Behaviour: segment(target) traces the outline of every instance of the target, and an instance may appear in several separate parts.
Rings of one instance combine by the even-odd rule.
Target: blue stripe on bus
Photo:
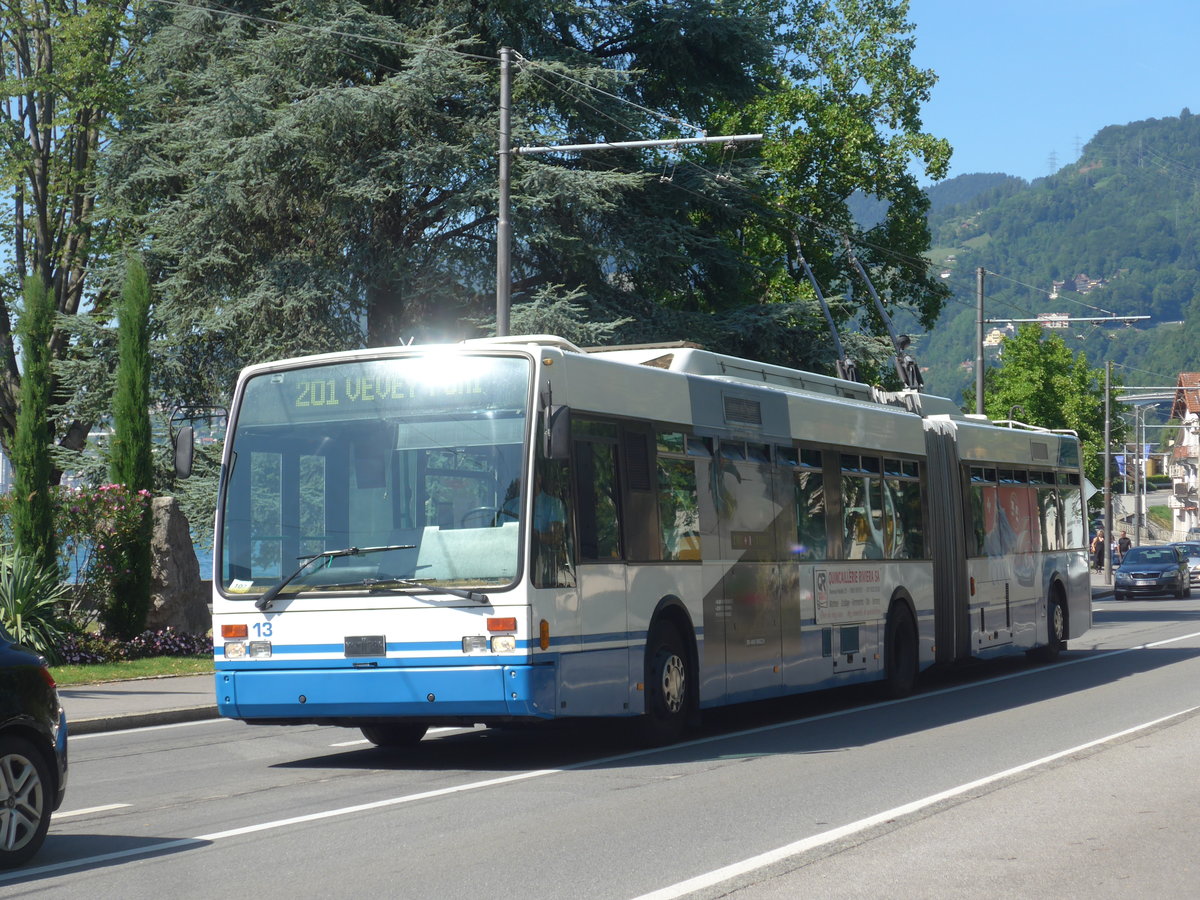
[[[559,647],[578,644],[590,645],[605,643],[644,643],[647,631],[619,632],[580,636],[565,636],[555,637],[550,640],[550,645]],[[388,642],[385,650],[390,654],[403,654],[417,652],[440,651],[461,651],[461,641],[428,641],[424,642]],[[344,643],[313,644],[283,644],[271,641],[273,655],[287,655],[343,653],[345,649]],[[538,646],[537,638],[517,640],[518,649],[532,649]],[[223,644],[217,643],[215,653],[218,657],[223,655]]]

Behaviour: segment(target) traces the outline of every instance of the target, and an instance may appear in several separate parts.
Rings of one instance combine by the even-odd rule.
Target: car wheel
[[[1122,592],[1118,591],[1114,591],[1114,600],[1118,602],[1122,602],[1128,599],[1128,595]]]
[[[44,758],[30,742],[19,736],[0,737],[0,868],[10,868],[25,863],[40,849],[49,827],[52,809],[50,771]]]

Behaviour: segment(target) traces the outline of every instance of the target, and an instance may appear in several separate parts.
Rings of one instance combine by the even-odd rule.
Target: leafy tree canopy
[[[1103,455],[1105,428],[1104,371],[1089,368],[1085,354],[1072,352],[1061,337],[1034,324],[1020,326],[1014,336],[1004,341],[1000,365],[986,371],[984,412],[993,420],[1015,419],[1049,429],[1068,429],[1077,433],[1083,446],[1084,472],[1096,486],[1103,484]],[[1124,440],[1126,425],[1118,415],[1120,404],[1112,403],[1111,438],[1117,446]],[[974,409],[974,391],[969,391],[970,408]]]
[[[831,355],[823,321],[794,256],[800,246],[832,295],[844,294],[852,279],[837,234],[854,230],[845,202],[856,189],[889,200],[889,215],[865,236],[857,251],[890,304],[930,323],[944,297],[919,258],[927,243],[925,200],[908,169],[914,159],[935,177],[944,170],[949,148],[921,131],[919,111],[934,77],[911,63],[912,38],[903,0],[688,2],[618,5],[596,2],[379,3],[369,0],[315,0],[212,7],[157,6],[147,11],[131,106],[105,174],[107,211],[138,234],[156,282],[156,318],[171,349],[159,388],[175,398],[201,402],[226,395],[233,373],[247,361],[349,347],[472,335],[493,304],[496,213],[497,47],[514,47],[513,144],[519,146],[693,136],[688,123],[718,134],[764,130],[768,139],[755,147],[635,150],[516,157],[513,168],[513,299],[535,307],[515,320],[537,324],[538,310],[610,327],[615,340],[700,339],[724,351],[829,369]],[[842,322],[869,332],[856,346],[874,363],[887,353],[869,334],[881,330],[875,314],[846,297],[834,310]]]

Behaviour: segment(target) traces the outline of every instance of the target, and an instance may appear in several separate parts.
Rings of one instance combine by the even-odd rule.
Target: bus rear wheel
[[[386,724],[366,725],[359,728],[366,739],[377,746],[388,748],[400,748],[414,746],[421,741],[427,731],[428,725],[417,723],[390,723]]]
[[[645,712],[641,724],[642,737],[647,744],[660,745],[677,741],[684,732],[693,698],[693,688],[683,641],[675,627],[667,623],[660,623],[653,628],[647,641],[645,667]]]
[[[885,657],[886,675],[884,683],[884,691],[887,697],[897,699],[910,695],[914,690],[918,676],[919,664],[916,627],[911,614],[903,603],[898,603],[893,606],[887,622],[885,644]]]
[[[1053,662],[1058,658],[1066,638],[1066,612],[1061,595],[1057,592],[1052,592],[1047,602],[1047,644],[1034,650],[1035,657],[1044,662]]]

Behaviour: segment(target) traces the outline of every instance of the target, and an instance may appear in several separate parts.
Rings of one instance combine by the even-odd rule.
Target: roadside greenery
[[[42,654],[52,663],[63,659],[60,649],[70,626],[64,615],[66,588],[59,578],[56,570],[43,567],[34,559],[11,549],[0,550],[0,619],[8,633],[20,643]]]
[[[184,657],[157,657],[106,663],[79,665],[53,665],[51,669],[53,676],[59,687],[110,681],[173,676],[210,674],[213,670],[211,654],[203,657],[192,656]]]
[[[1090,368],[1085,354],[1072,352],[1060,336],[1035,324],[1023,324],[1014,336],[1005,340],[1002,349],[1001,365],[988,369],[985,378],[985,413],[993,420],[1015,419],[1049,429],[1071,429],[1079,435],[1083,450],[1084,474],[1096,485],[1103,485],[1103,452],[1105,428],[1104,371]],[[1119,445],[1124,439],[1127,427],[1116,414],[1118,404],[1114,403],[1111,426],[1113,443]],[[967,408],[974,411],[974,390],[970,389],[963,394]]]

